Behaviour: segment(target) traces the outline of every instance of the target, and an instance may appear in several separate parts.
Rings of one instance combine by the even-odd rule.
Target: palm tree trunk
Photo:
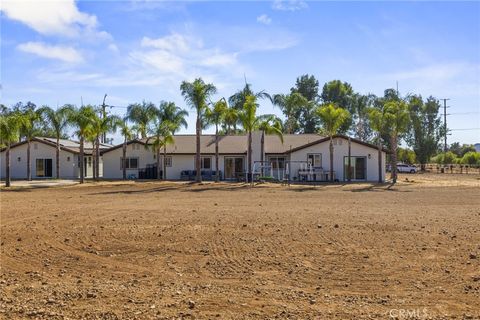
[[[10,187],[11,185],[10,168],[11,170],[10,159],[10,142],[7,143],[6,156],[6,187]]]
[[[395,184],[397,180],[397,135],[396,133],[392,133],[391,138],[391,178],[393,183]]]
[[[264,174],[264,148],[265,132],[266,131],[262,130],[261,143],[261,175],[263,178]]]
[[[96,177],[96,165],[95,148],[95,144],[96,146],[95,140],[93,140],[92,147],[92,151],[91,155],[92,161],[92,177],[95,181]],[[87,168],[87,172],[88,174],[88,170]]]
[[[163,152],[163,180],[166,180],[166,144],[164,141]]]
[[[80,176],[80,183],[83,184],[84,182],[84,138],[82,135],[80,138]]]
[[[122,157],[123,155],[122,162],[123,180],[126,180],[127,176],[126,175],[126,158],[127,144],[127,140],[125,137],[122,149]]]
[[[215,161],[216,175],[215,182],[219,182],[219,148],[218,143],[219,145],[218,127],[218,123],[216,123],[215,140]]]
[[[100,137],[97,137],[96,150],[96,179],[98,180],[100,176],[99,177],[100,161],[100,151],[99,147],[100,143]]]
[[[201,173],[201,153],[200,155],[201,142],[200,138],[201,132],[201,122],[199,113],[197,110],[196,129],[196,157],[195,162],[196,178],[196,182],[200,183],[202,182]]]
[[[383,182],[382,177],[382,153],[381,136],[379,132],[378,139],[378,182],[381,183]]]
[[[158,146],[156,149],[156,155],[157,171],[157,179],[160,180],[161,180],[162,176],[161,178],[161,173],[160,156],[160,149]]]
[[[249,182],[251,177],[252,167],[252,131],[249,131],[248,136],[248,169],[246,182]]]
[[[60,179],[60,145],[59,141],[60,137],[61,136],[57,135],[56,146],[56,178],[59,179]]]
[[[351,176],[351,139],[349,136],[348,141],[348,162],[347,160],[348,168],[347,172],[348,182],[351,182],[352,177]]]
[[[330,181],[333,182],[334,182],[333,171],[333,155],[334,151],[333,142],[333,136],[330,136],[330,143],[329,147],[330,155]]]
[[[32,180],[31,169],[31,142],[29,137],[27,137],[27,180],[30,181]]]

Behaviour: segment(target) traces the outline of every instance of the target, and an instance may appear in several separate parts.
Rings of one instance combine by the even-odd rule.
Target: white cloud
[[[55,59],[70,63],[78,63],[83,61],[83,57],[77,50],[72,47],[64,46],[54,46],[50,45],[40,42],[26,42],[28,43],[23,43],[17,46],[17,49],[25,52],[34,54],[44,58]]]
[[[308,4],[304,1],[302,0],[274,0],[272,6],[273,10],[288,11],[295,11],[308,8]]]
[[[264,14],[261,15],[257,17],[257,22],[267,25],[271,24],[272,20],[268,15]]]
[[[4,12],[7,17],[25,24],[39,33],[46,35],[57,35],[68,36],[89,35],[93,34],[100,38],[112,38],[106,31],[97,31],[97,20],[96,16],[79,11],[74,0],[51,0],[47,1],[33,0],[4,0],[0,10]]]

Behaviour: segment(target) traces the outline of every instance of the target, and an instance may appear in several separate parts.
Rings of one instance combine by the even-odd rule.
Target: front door
[[[52,177],[52,159],[36,159],[36,176],[39,177]]]
[[[225,158],[224,171],[224,175],[225,179],[235,179],[237,178],[239,174],[243,173],[244,169],[244,161],[243,157],[227,157]]]

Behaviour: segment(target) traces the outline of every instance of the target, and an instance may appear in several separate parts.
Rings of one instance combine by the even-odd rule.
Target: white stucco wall
[[[33,141],[31,144],[31,170],[32,178],[37,178],[36,169],[36,159],[52,159],[52,178],[56,178],[56,148],[42,143]],[[19,146],[15,147],[10,150],[10,159],[11,169],[10,173],[12,179],[27,179],[27,143]],[[75,154],[62,150],[60,152],[60,173],[62,179],[72,179],[77,178],[77,159]],[[1,178],[5,178],[6,172],[5,163],[6,151],[0,152],[0,166]],[[20,156],[20,161],[17,160]]]
[[[366,181],[378,181],[378,152],[376,149],[351,141],[351,156],[354,157],[366,156]],[[322,166],[325,172],[330,170],[329,140],[321,143],[293,152],[290,156],[290,160],[295,161],[307,161],[307,155],[310,154],[320,153],[322,158]],[[334,149],[333,170],[335,171],[336,177],[339,181],[344,181],[344,157],[348,156],[348,140],[343,138],[334,138]],[[290,170],[292,177],[297,175],[300,165],[299,163],[292,163]],[[385,153],[382,151],[382,180],[385,180]]]

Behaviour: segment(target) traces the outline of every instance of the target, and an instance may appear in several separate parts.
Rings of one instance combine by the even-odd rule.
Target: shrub
[[[465,153],[465,154],[461,159],[461,163],[464,164],[474,165],[479,163],[480,161],[480,153],[478,152],[468,151],[470,152]]]

